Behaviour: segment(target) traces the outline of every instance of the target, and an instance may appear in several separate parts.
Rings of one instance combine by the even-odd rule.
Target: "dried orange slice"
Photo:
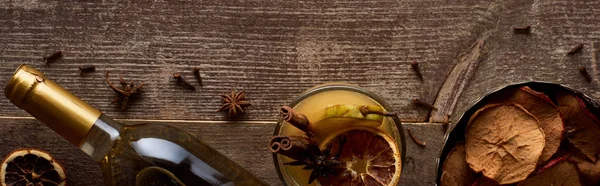
[[[40,150],[32,149],[23,149],[21,150],[17,150],[12,152],[3,160],[0,172],[2,186],[13,185],[32,185],[55,186],[64,186],[66,183],[66,175],[62,166],[55,161],[48,153]]]
[[[331,154],[338,154],[341,141],[345,141],[339,157],[346,165],[338,169],[339,176],[330,177],[327,181],[330,185],[365,185],[369,186],[390,185],[396,185],[399,180],[401,172],[401,153],[393,138],[378,129],[370,127],[363,127],[359,128],[354,128],[335,136],[332,140],[327,141],[323,144],[327,146],[331,145]],[[319,180],[322,184],[325,180]]]

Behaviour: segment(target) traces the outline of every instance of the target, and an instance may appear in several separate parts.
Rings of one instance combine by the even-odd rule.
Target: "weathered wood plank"
[[[268,150],[268,141],[275,127],[274,123],[267,122],[260,124],[249,124],[241,122],[226,124],[204,122],[200,123],[188,122],[190,123],[169,123],[200,137],[205,142],[271,185],[282,185],[275,170],[271,154]],[[69,185],[102,185],[102,179],[99,165],[91,160],[82,152],[58,135],[42,124],[32,119],[0,119],[0,145],[0,157],[6,156],[10,151],[20,148],[37,148],[50,152],[59,162],[63,164],[67,172]],[[403,124],[404,127],[409,128],[420,138],[429,144],[426,148],[419,147],[407,138],[407,156],[409,160],[405,165],[401,182],[408,185],[431,185],[435,180],[435,160],[442,144],[443,133],[439,125],[421,124]]]
[[[600,90],[598,78],[599,73],[597,55],[597,44],[600,40],[600,36],[596,31],[600,27],[596,24],[590,24],[598,21],[599,16],[591,17],[590,11],[600,9],[600,2],[548,1],[523,1],[521,5],[526,8],[508,11],[499,18],[497,29],[486,42],[486,55],[479,64],[478,70],[473,74],[472,79],[458,101],[457,106],[452,117],[452,121],[456,122],[458,118],[463,113],[479,99],[491,91],[510,84],[529,81],[541,81],[562,84],[584,93],[596,100],[600,100]],[[514,34],[512,30],[513,26],[532,25],[532,33],[528,35]],[[582,66],[587,67],[593,79],[592,83],[587,83],[577,70]],[[585,45],[581,52],[571,56],[566,56],[567,52],[581,42]]]
[[[434,124],[430,123],[412,123],[408,124],[403,124],[404,129],[410,129],[412,134],[421,142],[426,142],[426,146],[422,147],[414,142],[405,130],[407,153],[406,158],[400,183],[400,185],[419,185],[428,186],[435,185],[437,172],[437,159],[439,156],[444,143],[444,131],[442,126],[438,123]]]
[[[426,121],[429,110],[417,108],[410,103],[410,98],[419,97],[424,101],[433,102],[446,73],[450,70],[459,53],[469,46],[483,29],[478,25],[492,23],[485,14],[490,3],[469,1],[454,2],[438,1],[419,2],[373,1],[316,1],[288,1],[207,1],[173,2],[148,1],[138,2],[86,2],[46,1],[30,4],[17,1],[0,1],[0,64],[0,86],[4,87],[6,82],[19,63],[32,64],[47,73],[49,77],[111,116],[116,118],[225,120],[225,116],[214,112],[220,105],[219,95],[233,88],[247,90],[248,97],[254,104],[242,120],[275,120],[277,107],[290,102],[297,95],[308,88],[325,82],[342,81],[357,84],[382,96],[398,112],[403,121]],[[115,79],[120,75],[138,82],[143,81],[147,84],[142,98],[124,113],[110,103],[113,94],[103,81],[103,72],[109,70]],[[174,72],[182,72],[189,77],[193,66],[200,66],[205,86],[197,92],[190,92],[176,85],[170,75]],[[5,99],[0,99],[0,116],[27,116],[24,112],[17,109]],[[58,49],[63,50],[66,58],[51,65],[44,65],[40,57]],[[77,68],[81,65],[97,65],[99,72],[80,78]],[[408,64],[414,60],[420,62],[426,81],[420,82]]]

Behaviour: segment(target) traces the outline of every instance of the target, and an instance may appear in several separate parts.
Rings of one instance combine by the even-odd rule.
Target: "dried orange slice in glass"
[[[365,185],[369,186],[388,185],[396,185],[399,180],[401,172],[401,153],[392,137],[376,128],[366,127],[352,129],[341,133],[337,135],[331,140],[324,143],[327,146],[331,145],[331,153],[334,155],[338,154],[340,143],[345,141],[341,151],[340,158],[346,164],[335,171],[340,175],[338,176],[329,177],[329,180],[319,180],[320,183],[327,182],[331,185]]]
[[[13,185],[32,185],[55,186],[64,186],[66,182],[66,175],[62,166],[55,161],[48,153],[40,150],[32,149],[23,149],[21,150],[17,150],[12,152],[3,160],[0,172],[2,186]]]

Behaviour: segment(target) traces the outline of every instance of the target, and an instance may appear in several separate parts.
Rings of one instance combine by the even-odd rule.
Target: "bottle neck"
[[[5,96],[10,99],[12,103],[24,110],[75,145],[81,147],[85,138],[92,127],[101,115],[101,112],[83,101],[52,81],[47,79],[44,74],[29,66],[25,65],[21,65],[15,72],[5,89]]]
[[[115,141],[120,140],[120,132],[123,126],[115,121],[102,114],[94,123],[87,135],[81,144],[80,149],[91,157],[95,161],[99,162],[108,154],[112,147]]]

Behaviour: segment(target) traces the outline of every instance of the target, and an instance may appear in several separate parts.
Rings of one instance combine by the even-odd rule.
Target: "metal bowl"
[[[473,114],[487,102],[489,98],[496,94],[498,94],[505,90],[516,87],[527,86],[539,92],[542,92],[552,98],[555,93],[559,90],[571,92],[580,97],[585,103],[591,113],[598,117],[599,116],[600,106],[591,98],[578,91],[562,85],[544,82],[536,82],[534,81],[508,85],[508,86],[501,87],[489,93],[485,96],[481,98],[461,116],[459,120],[450,132],[444,137],[445,141],[440,156],[437,160],[438,163],[437,168],[437,177],[436,181],[437,185],[440,185],[442,169],[445,159],[456,143],[465,140],[465,135],[464,135],[466,127],[471,116]]]

